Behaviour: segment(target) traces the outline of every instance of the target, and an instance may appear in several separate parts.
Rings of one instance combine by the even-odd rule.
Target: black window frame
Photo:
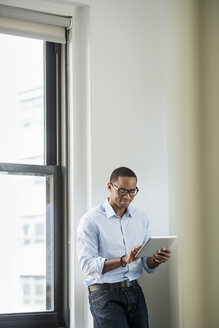
[[[44,97],[45,119],[45,161],[44,165],[21,164],[5,163],[0,163],[0,172],[6,172],[9,174],[18,174],[40,176],[53,175],[54,187],[54,234],[53,238],[54,242],[54,310],[38,312],[18,313],[12,313],[0,314],[0,327],[9,328],[19,327],[26,328],[44,328],[65,327],[69,327],[68,302],[68,296],[66,292],[66,282],[65,280],[67,268],[66,256],[67,243],[65,236],[65,223],[63,219],[65,210],[64,207],[65,201],[63,195],[66,181],[66,177],[63,173],[61,158],[61,134],[62,136],[61,126],[61,59],[62,52],[60,48],[66,46],[51,42],[44,42],[44,78],[45,84]]]

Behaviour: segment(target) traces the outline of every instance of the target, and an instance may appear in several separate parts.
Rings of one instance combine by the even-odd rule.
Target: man
[[[139,259],[135,257],[141,246],[150,237],[149,230],[149,223],[147,218],[143,211],[131,207],[130,204],[139,191],[137,185],[137,177],[133,171],[125,167],[121,167],[114,170],[111,175],[110,181],[107,185],[109,193],[109,198],[102,204],[93,209],[88,213],[83,216],[78,229],[78,242],[77,249],[80,266],[83,273],[88,276],[84,283],[88,286],[89,294],[90,309],[98,328],[148,328],[148,317],[147,308],[142,290],[137,281],[141,274],[144,268],[148,273],[152,272],[162,263],[166,262],[170,257],[170,250],[166,248],[158,251],[151,257]]]

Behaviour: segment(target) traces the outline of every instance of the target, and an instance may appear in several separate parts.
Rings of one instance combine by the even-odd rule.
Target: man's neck
[[[118,217],[122,218],[127,209],[125,208],[121,208],[114,204],[111,204],[110,200],[109,198],[109,202],[117,216],[120,216]]]

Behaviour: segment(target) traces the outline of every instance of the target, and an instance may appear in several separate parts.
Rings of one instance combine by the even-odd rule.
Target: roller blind
[[[0,33],[4,33],[14,35],[39,39],[47,41],[55,42],[60,43],[66,43],[66,30],[71,28],[71,18],[67,17],[49,14],[30,10],[8,6],[0,5]]]

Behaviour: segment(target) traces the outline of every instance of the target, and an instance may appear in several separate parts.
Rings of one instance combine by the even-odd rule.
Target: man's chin
[[[123,208],[127,208],[129,206],[130,202],[120,202],[120,207]]]

